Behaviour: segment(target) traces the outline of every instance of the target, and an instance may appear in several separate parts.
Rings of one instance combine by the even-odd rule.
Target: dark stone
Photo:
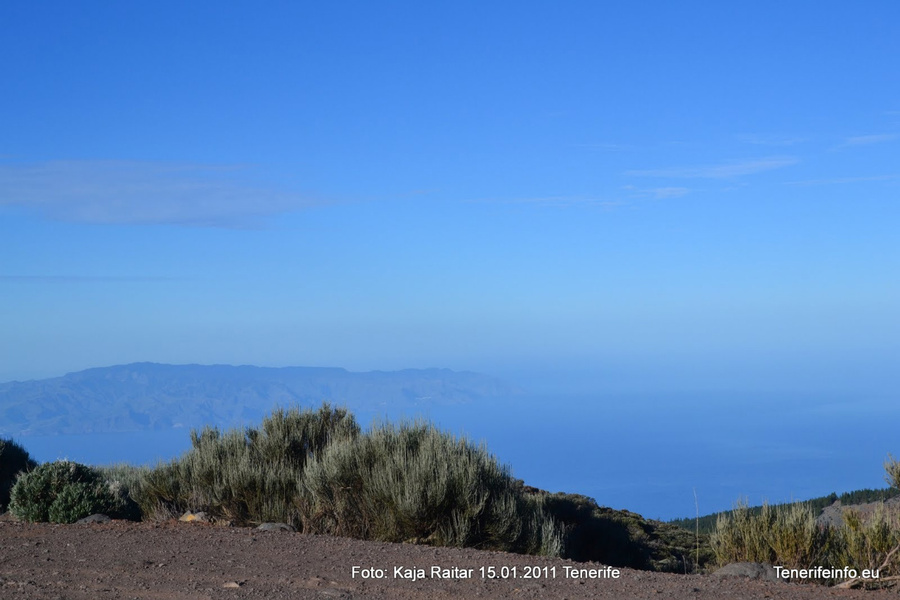
[[[777,577],[775,569],[770,565],[752,562],[741,562],[727,565],[712,573],[712,575],[722,577],[742,577],[750,579],[754,579],[770,581],[784,581]]]
[[[105,523],[111,522],[111,518],[109,516],[102,514],[94,514],[78,520],[75,524]]]
[[[290,525],[285,523],[263,523],[255,529],[263,531],[281,531],[294,532],[297,530]]]

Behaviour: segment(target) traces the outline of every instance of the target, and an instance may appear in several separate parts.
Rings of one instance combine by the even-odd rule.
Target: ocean
[[[519,397],[474,404],[354,413],[364,427],[379,419],[426,418],[448,431],[484,445],[527,484],[553,492],[561,491],[594,497],[601,505],[638,512],[646,517],[665,520],[727,510],[743,497],[753,504],[799,500],[857,489],[885,487],[883,464],[889,453],[900,456],[900,441],[896,433],[900,415],[900,402],[890,398],[853,398],[787,394],[686,393],[680,394],[611,394]],[[17,440],[40,462],[62,458],[98,465],[118,463],[151,464],[178,456],[190,447],[189,429],[82,435],[25,437]]]

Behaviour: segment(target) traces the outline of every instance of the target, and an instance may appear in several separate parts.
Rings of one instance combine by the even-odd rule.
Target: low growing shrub
[[[117,465],[98,467],[97,470],[106,482],[109,490],[115,499],[115,503],[118,508],[118,514],[123,518],[131,520],[141,520],[142,512],[136,498],[142,481],[151,470],[145,466],[135,466],[127,464],[117,464]]]
[[[376,426],[369,433],[330,444],[303,472],[298,507],[305,531],[385,541],[410,541],[447,546],[463,546],[541,554],[558,554],[561,549],[561,531],[544,512],[542,502],[528,499],[521,493],[506,467],[501,466],[485,449],[443,432],[426,423],[404,423],[398,426],[387,424]]]
[[[777,559],[770,543],[771,532],[775,519],[775,510],[767,502],[763,505],[762,510],[756,513],[752,512],[745,500],[740,500],[730,513],[721,513],[718,517],[715,531],[711,534],[710,542],[719,565],[724,565],[734,562],[757,562],[772,564]]]
[[[10,512],[19,519],[31,522],[42,522],[71,523],[95,513],[103,513],[113,516],[119,516],[123,507],[119,502],[100,473],[91,467],[70,461],[59,461],[43,464],[19,477],[12,489],[9,507]]]
[[[765,503],[758,512],[753,512],[741,501],[732,512],[720,514],[710,541],[718,563],[722,565],[733,562],[762,562],[785,567],[802,569],[817,565],[849,567],[860,573],[867,569],[879,571],[879,579],[870,581],[859,578],[841,582],[840,587],[879,584],[900,580],[900,512],[895,508],[890,508],[882,501],[872,514],[866,515],[855,509],[845,509],[841,526],[831,527],[817,524],[815,515],[820,507],[804,503],[771,507]],[[870,500],[874,494],[884,499],[893,497],[900,484],[900,462],[889,455],[885,463],[886,480],[892,487],[888,490],[861,490],[852,495],[843,495],[841,499]],[[816,580],[821,583],[834,584],[837,580]]]
[[[740,503],[730,516],[721,516],[716,530],[710,538],[719,565],[735,562],[760,562],[782,566],[788,569],[804,569],[820,565],[825,566],[849,567],[860,573],[865,569],[880,569],[880,579],[894,576],[900,569],[900,514],[890,511],[882,502],[872,515],[865,516],[853,509],[845,509],[841,526],[831,527],[817,524],[811,507],[804,503],[772,507],[765,505],[760,513],[751,515],[745,503]],[[817,583],[836,584],[840,581],[831,579],[816,579]]]
[[[17,478],[21,472],[29,471],[38,465],[23,447],[10,439],[0,439],[0,512],[5,511],[10,501],[10,492]]]
[[[799,569],[832,563],[838,551],[838,542],[833,530],[817,523],[813,508],[805,502],[772,506],[765,502],[760,512],[752,512],[742,500],[730,514],[724,513],[719,516],[716,530],[711,536],[711,542],[718,564],[723,565],[734,562],[757,562]]]
[[[288,410],[278,409],[264,419],[259,428],[236,429],[224,433],[213,427],[191,432],[192,448],[179,459],[158,466],[143,475],[132,493],[144,515],[150,518],[168,518],[188,510],[207,512],[211,517],[243,524],[277,521],[301,525],[296,507],[297,485],[306,464],[334,441],[355,437],[359,432],[359,426],[348,411],[324,404],[318,411],[293,407]]]
[[[900,554],[894,550],[900,545],[900,516],[896,509],[891,510],[882,503],[877,506],[873,514],[865,516],[855,509],[846,509],[843,515],[843,525],[837,532],[837,563],[855,567],[859,571],[866,569],[879,569],[882,577],[896,575],[900,570]]]

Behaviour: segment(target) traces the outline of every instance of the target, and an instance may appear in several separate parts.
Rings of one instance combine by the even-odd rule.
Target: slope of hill
[[[837,522],[834,516],[840,512],[838,507],[860,506],[897,499],[900,494],[900,490],[893,488],[883,489],[864,489],[838,494],[834,493],[824,496],[807,500],[803,502],[811,507],[814,512],[820,519],[827,514],[831,523]],[[702,535],[715,532],[717,519],[721,515],[729,515],[734,511],[724,511],[694,518],[690,517],[670,520],[669,523],[690,531],[695,531],[696,527]],[[762,506],[752,506],[749,514],[759,514],[762,510]]]
[[[359,410],[374,410],[387,407],[409,407],[472,402],[514,395],[518,389],[486,375],[442,369],[407,370],[388,372],[352,372],[339,368],[291,367],[280,368],[219,365],[173,365],[150,363],[135,363],[86,370],[51,379],[0,384],[0,435],[15,436],[134,431],[255,422],[276,405],[333,403]]]

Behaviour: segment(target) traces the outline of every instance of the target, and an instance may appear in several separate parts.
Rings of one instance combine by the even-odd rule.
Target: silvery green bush
[[[86,465],[65,460],[43,464],[28,472],[22,474],[17,480],[11,491],[9,510],[18,519],[30,522],[72,523],[82,518],[96,513],[117,514],[120,508],[119,503],[100,472]]]

